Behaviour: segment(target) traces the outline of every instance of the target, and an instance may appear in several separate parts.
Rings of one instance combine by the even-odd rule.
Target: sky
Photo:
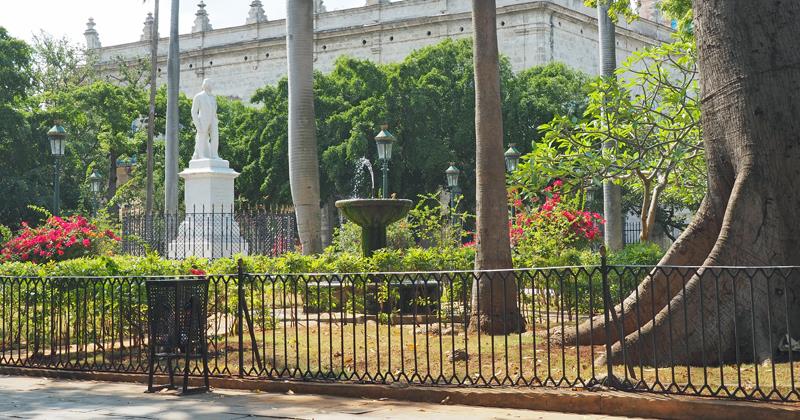
[[[0,0],[0,26],[5,27],[12,36],[28,41],[42,29],[57,37],[67,36],[74,42],[84,43],[83,33],[89,16],[94,18],[102,46],[108,46],[137,41],[141,35],[146,14],[153,10],[153,0],[98,0]],[[250,7],[251,0],[205,0],[212,27],[216,29],[244,24]],[[180,14],[179,25],[181,34],[190,32],[199,0],[182,0],[180,4]],[[262,0],[268,20],[285,18],[286,0]],[[160,20],[159,24],[161,37],[169,34],[169,17],[171,0],[160,0]],[[329,11],[365,5],[365,0],[325,0],[324,3]]]

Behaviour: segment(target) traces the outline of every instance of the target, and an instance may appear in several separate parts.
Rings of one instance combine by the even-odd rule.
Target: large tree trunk
[[[705,265],[693,275],[676,275],[679,271],[663,268],[643,281],[616,311],[625,315],[624,342],[613,336],[612,360],[656,365],[679,364],[709,364],[768,360],[774,356],[778,342],[788,333],[796,338],[800,333],[800,281],[795,270],[737,270],[712,268],[718,266],[800,265],[800,225],[795,220],[800,201],[800,56],[795,39],[800,30],[800,3],[777,0],[695,0],[694,6],[701,81],[703,135],[707,155],[709,192],[693,222],[661,261],[661,265]],[[601,323],[596,322],[591,333],[585,325],[564,341],[601,343],[606,340]]]
[[[297,219],[298,231],[304,254],[308,255],[322,252],[319,170],[315,120],[313,88],[313,0],[287,0],[288,95],[289,117],[289,164],[290,186]]]
[[[604,240],[607,247],[612,250],[619,250],[624,247],[623,234],[623,221],[622,210],[621,187],[606,179],[603,183],[603,210],[605,219],[604,232]],[[601,75],[605,78],[614,78],[617,65],[616,54],[616,47],[615,26],[609,15],[608,0],[605,0],[605,5],[602,0],[597,4],[598,22],[598,40]],[[614,146],[610,141],[602,146],[607,153],[613,153]]]
[[[476,270],[508,269],[512,267],[512,262],[509,238],[507,200],[505,184],[505,178],[499,68],[499,58],[496,29],[496,6],[494,0],[473,0],[475,104],[476,146],[476,213],[477,251],[475,265]],[[473,282],[470,324],[471,329],[493,334],[524,330],[525,322],[519,313],[517,284],[512,272],[484,272]]]

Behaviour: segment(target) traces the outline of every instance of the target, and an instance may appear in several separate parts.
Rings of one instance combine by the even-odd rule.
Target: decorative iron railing
[[[207,309],[209,366],[212,375],[250,378],[480,386],[539,386],[589,388],[604,384],[623,390],[775,401],[800,401],[797,295],[800,267],[655,267],[603,266],[524,269],[507,271],[273,275],[241,273],[210,276]],[[0,277],[0,366],[143,373],[148,371],[145,277],[104,278],[76,277],[64,278]],[[704,290],[692,298],[672,300],[666,313],[647,307],[661,298],[656,293],[686,293],[688,288]],[[579,340],[562,340],[565,334],[588,319],[591,326]],[[669,326],[668,335],[648,334],[652,321]],[[474,328],[475,313],[489,314],[481,329]],[[636,310],[611,311],[636,289],[625,305]],[[616,342],[622,330],[630,345],[621,348]],[[190,366],[195,375],[200,373],[198,366]]]
[[[122,253],[142,256],[148,252],[155,252],[162,256],[174,259],[182,259],[192,256],[204,257],[212,259],[240,254],[277,256],[295,249],[297,233],[294,213],[289,209],[253,208],[233,211],[229,209],[200,208],[174,214],[151,214],[127,211],[122,213]]]

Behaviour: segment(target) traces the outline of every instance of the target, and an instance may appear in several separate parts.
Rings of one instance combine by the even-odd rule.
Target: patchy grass
[[[444,324],[388,325],[371,321],[355,323],[319,322],[314,321],[280,321],[277,329],[255,330],[257,352],[253,351],[253,339],[245,332],[245,371],[253,375],[304,378],[337,378],[372,382],[459,383],[486,385],[543,385],[582,388],[593,378],[600,378],[606,375],[606,366],[596,366],[593,361],[605,352],[604,346],[555,346],[548,343],[545,328],[520,334],[493,336],[464,333],[463,325]],[[800,388],[800,361],[756,365],[752,364],[699,367],[678,366],[667,368],[632,366],[632,372],[621,365],[613,367],[615,376],[627,379],[640,390],[651,389],[678,392],[746,396],[760,388],[765,394],[753,394],[757,398],[764,398],[775,389],[785,395]],[[225,365],[238,369],[238,336],[221,336],[214,339],[211,368],[220,372]],[[454,349],[457,356],[466,354],[466,360],[453,359]],[[257,361],[256,352],[261,357],[261,368]],[[795,391],[794,400],[800,399]]]
[[[606,374],[606,366],[595,365],[594,360],[605,352],[604,346],[558,346],[548,343],[547,328],[557,325],[557,321],[534,323],[535,331],[499,336],[467,332],[464,323],[426,320],[424,316],[410,321],[393,320],[390,326],[384,318],[380,323],[373,317],[352,317],[346,320],[317,318],[316,314],[302,315],[300,320],[279,317],[271,328],[254,327],[253,336],[245,328],[243,368],[246,376],[309,379],[332,379],[387,383],[395,382],[494,385],[538,385],[582,388]],[[795,401],[800,400],[800,360],[757,365],[751,364],[699,367],[678,366],[665,368],[632,365],[632,372],[621,365],[613,366],[615,377],[628,379],[637,389],[712,395],[780,399],[776,392]],[[147,362],[146,342],[126,338],[122,341],[45,348],[34,356],[29,342],[14,349],[0,348],[0,364],[42,366],[61,368],[141,372],[146,370]],[[224,321],[209,338],[209,367],[215,375],[239,375],[239,341],[233,317]]]

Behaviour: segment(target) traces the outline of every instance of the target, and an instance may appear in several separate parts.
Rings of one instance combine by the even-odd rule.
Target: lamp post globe
[[[457,188],[458,186],[460,171],[457,167],[456,168],[452,162],[445,172],[446,174],[447,184],[448,188],[452,189],[453,188]]]
[[[51,154],[55,157],[59,158],[63,156],[65,152],[65,142],[67,134],[63,126],[56,124],[47,132],[47,136],[50,143],[51,150]]]
[[[102,176],[95,169],[89,177],[90,185],[91,192],[94,194],[98,194],[100,192],[102,184]]]
[[[60,167],[60,162],[65,153],[65,146],[67,134],[66,130],[58,122],[46,133],[50,144],[51,153],[54,158],[54,189],[53,210],[53,214],[58,215],[60,212],[60,187],[59,183]]]
[[[94,214],[96,214],[99,202],[99,196],[102,186],[103,179],[101,175],[95,169],[89,177],[90,188],[92,195],[92,209]]]
[[[382,164],[381,166],[383,179],[382,186],[382,198],[386,199],[389,197],[388,192],[388,163],[391,159],[392,155],[392,146],[396,139],[392,133],[388,131],[388,125],[382,125],[381,130],[375,139],[377,145],[378,157]]]
[[[449,167],[445,171],[448,188],[450,192],[450,203],[451,223],[454,227],[458,222],[458,218],[456,214],[456,209],[458,201],[458,197],[460,193],[460,189],[458,184],[459,180],[460,170],[451,162]]]
[[[509,147],[504,153],[505,162],[506,166],[506,170],[510,173],[516,171],[520,160],[521,154],[512,142]]]

